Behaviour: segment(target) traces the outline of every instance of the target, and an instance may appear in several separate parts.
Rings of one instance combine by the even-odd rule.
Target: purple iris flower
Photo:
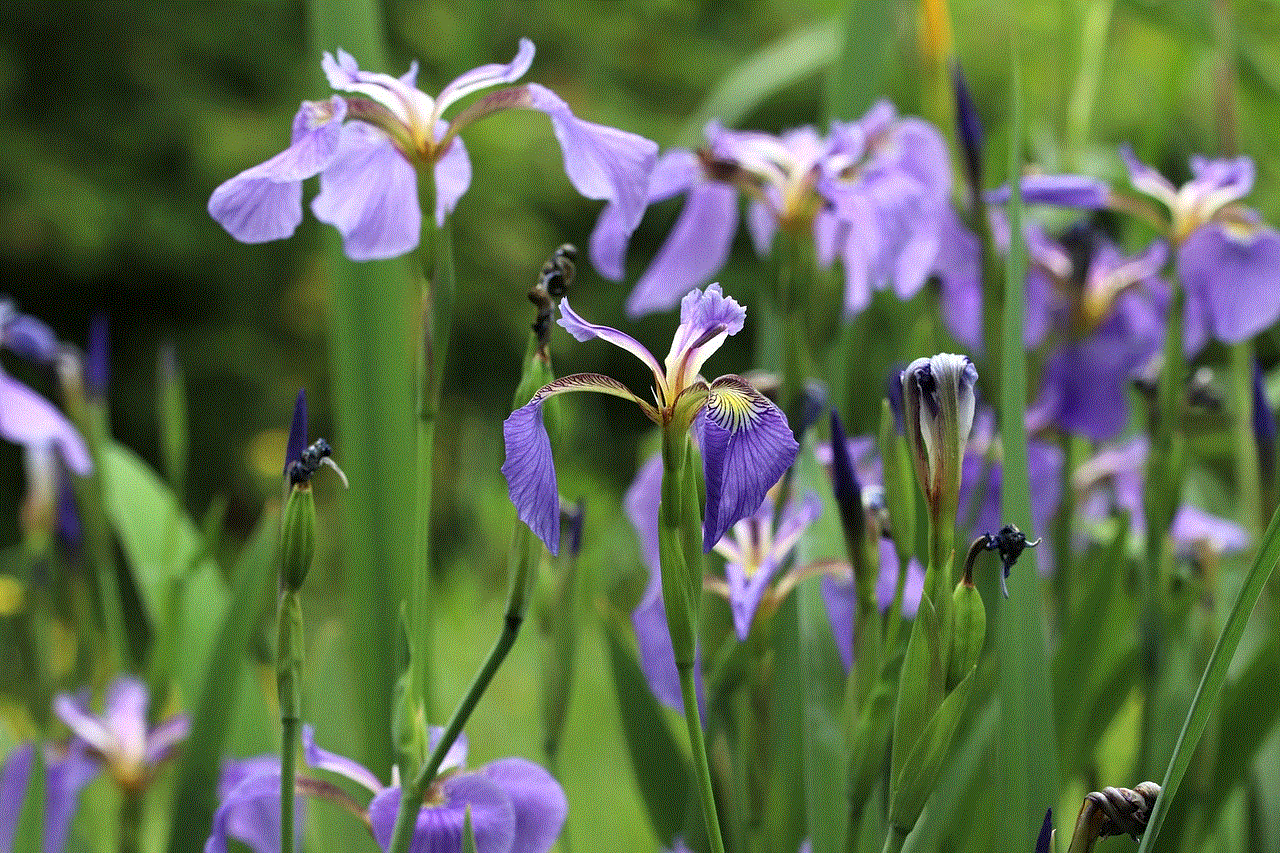
[[[99,763],[90,757],[83,742],[73,738],[65,749],[49,745],[24,744],[12,751],[0,769],[0,849],[13,850],[13,843],[27,790],[37,747],[43,750],[45,790],[42,853],[62,853],[66,849],[70,826],[81,790],[99,773]]]
[[[1028,326],[1057,332],[1062,341],[1046,361],[1040,395],[1028,414],[1036,427],[1052,423],[1096,442],[1113,439],[1123,431],[1129,420],[1128,385],[1132,379],[1144,375],[1152,359],[1163,349],[1169,289],[1159,275],[1169,255],[1163,242],[1154,242],[1138,255],[1126,258],[1105,238],[1082,230],[1070,232],[1068,238],[1083,241],[1085,252],[1077,253],[1088,267],[1050,280],[1052,289],[1046,298],[1029,299]]]
[[[1082,496],[1079,504],[1082,518],[1094,520],[1106,519],[1115,509],[1129,513],[1133,534],[1141,539],[1145,530],[1142,496],[1144,475],[1150,444],[1145,435],[1139,435],[1122,443],[1106,446],[1073,473],[1073,489]],[[1178,554],[1185,557],[1209,550],[1217,553],[1242,552],[1251,546],[1251,537],[1245,529],[1230,521],[1213,515],[1193,506],[1183,504],[1175,514],[1170,533]]]
[[[67,418],[38,393],[0,370],[0,438],[25,446],[31,452],[46,455],[51,448],[55,448],[68,468],[80,476],[88,476],[93,470],[90,454],[82,438]]]
[[[1260,221],[1256,212],[1235,203],[1253,188],[1255,173],[1253,161],[1246,156],[1222,161],[1193,156],[1189,162],[1193,179],[1178,189],[1157,172],[1139,161],[1128,146],[1120,150],[1135,189],[1163,203],[1169,211],[1171,239],[1177,248],[1177,271],[1187,293],[1184,344],[1189,354],[1198,351],[1210,337],[1234,344],[1248,339],[1280,320],[1280,234]]]
[[[826,138],[809,126],[777,134],[727,130],[714,121],[706,127],[707,146],[698,151],[672,150],[661,158],[650,179],[647,204],[687,193],[686,206],[649,269],[642,275],[626,304],[631,317],[671,308],[690,289],[708,280],[724,265],[739,223],[739,192],[749,199],[745,222],[758,255],[768,255],[777,230],[811,234],[819,262],[826,267],[841,257],[846,271],[846,310],[852,314],[864,308],[872,291],[892,285],[904,299],[920,290],[938,252],[939,218],[946,206],[951,180],[944,142],[933,127],[917,119],[898,119],[891,105],[882,101],[857,122],[835,123]],[[609,263],[599,264],[604,274],[621,279],[624,245],[614,245]]]
[[[42,321],[32,316],[20,313],[11,300],[0,298],[0,346],[36,364],[50,365],[56,362],[61,348],[54,332]]]
[[[541,414],[546,399],[570,391],[595,391],[634,401],[651,421],[665,429],[692,430],[701,451],[706,492],[703,526],[703,549],[708,552],[733,524],[757,511],[767,493],[793,461],[799,448],[780,409],[744,380],[734,375],[721,376],[709,384],[698,375],[704,363],[729,336],[743,329],[746,311],[734,300],[723,295],[718,284],[710,284],[705,292],[693,291],[682,300],[681,321],[663,365],[637,340],[615,329],[589,323],[572,310],[566,298],[560,302],[561,324],[579,341],[599,338],[631,352],[653,372],[653,404],[634,394],[619,381],[597,374],[576,374],[559,378],[538,390],[527,404],[513,412],[503,424],[506,455],[502,470],[520,517],[555,555],[559,549],[559,497],[549,438]]]
[[[464,770],[468,744],[463,734],[449,750],[419,812],[410,849],[414,853],[448,853],[461,850],[465,817],[469,810],[479,853],[546,853],[560,836],[568,806],[561,786],[542,768],[521,758],[503,758],[468,772]],[[245,842],[257,853],[279,850],[279,763],[264,756],[252,766],[237,762],[231,769],[240,780],[223,795],[204,853],[225,853],[229,836]],[[299,777],[298,790],[334,801],[363,820],[383,851],[390,845],[401,795],[399,783],[384,787],[370,771],[357,762],[317,747],[312,726],[303,726],[304,759],[309,767],[338,775],[361,786],[373,796],[365,810],[345,792],[318,779]],[[429,732],[431,747],[437,743],[444,729],[432,727]]]
[[[315,216],[341,231],[347,256],[356,261],[400,256],[417,247],[422,223],[417,188],[417,168],[433,168],[436,193],[435,223],[441,225],[471,183],[471,165],[458,133],[473,121],[506,109],[529,109],[547,113],[561,147],[569,180],[584,196],[608,202],[591,245],[625,242],[643,214],[648,176],[657,155],[656,144],[637,135],[580,120],[558,96],[538,84],[524,84],[490,93],[446,122],[441,115],[453,104],[481,90],[514,82],[528,71],[534,56],[534,44],[522,38],[516,57],[507,65],[487,64],[457,77],[434,98],[416,88],[417,63],[402,77],[360,70],[354,57],[342,50],[324,56],[322,66],[335,93],[328,101],[304,102],[294,119],[291,144],[285,151],[221,184],[211,195],[208,212],[237,239],[251,244],[290,236],[301,221],[301,182],[319,173],[321,189],[311,206]]]

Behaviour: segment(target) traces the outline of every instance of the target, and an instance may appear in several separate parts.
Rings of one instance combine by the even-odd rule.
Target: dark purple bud
[[[1052,836],[1053,832],[1052,821],[1052,810],[1050,807],[1047,811],[1037,840],[1035,849],[1036,853],[1051,853]]]
[[[289,475],[292,464],[301,461],[303,454],[307,447],[307,437],[308,433],[305,389],[298,391],[287,447],[284,474]]]
[[[59,538],[69,550],[78,551],[81,547],[83,540],[83,526],[73,488],[68,476],[60,476],[58,485],[56,530]]]
[[[580,498],[576,503],[570,506],[567,510],[563,510],[568,525],[569,541],[569,555],[575,559],[581,551],[584,522],[584,501]]]
[[[898,435],[903,434],[903,373],[905,366],[899,363],[891,368],[887,382],[886,394],[894,419]]]
[[[965,163],[966,175],[971,191],[971,197],[976,200],[980,197],[982,180],[981,174],[982,166],[983,130],[962,70],[958,64],[952,65],[952,78],[956,112],[956,125],[957,135]]]
[[[90,323],[84,372],[84,380],[86,389],[89,394],[99,399],[105,399],[109,378],[109,325],[107,316],[103,313],[96,313],[92,318]]]
[[[1277,429],[1275,415],[1269,404],[1264,391],[1261,367],[1255,359],[1253,365],[1252,380],[1253,402],[1253,429],[1258,451],[1259,462],[1262,476],[1265,481],[1269,482],[1273,479],[1275,472],[1276,439]]]
[[[862,523],[863,508],[861,488],[849,453],[846,435],[838,412],[832,408],[830,416],[832,460],[832,473],[833,493],[840,511],[842,521],[846,526],[847,532],[850,523]]]
[[[801,420],[799,434],[801,439],[827,410],[829,405],[829,393],[825,384],[817,380],[807,380],[804,386],[801,397]]]

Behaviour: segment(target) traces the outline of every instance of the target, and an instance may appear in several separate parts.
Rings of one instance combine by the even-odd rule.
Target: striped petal
[[[703,529],[704,551],[710,551],[729,527],[757,510],[771,488],[794,461],[799,449],[783,413],[771,402],[740,377],[730,375],[719,378],[711,384],[705,404],[695,420],[694,427],[702,454],[707,493]]]

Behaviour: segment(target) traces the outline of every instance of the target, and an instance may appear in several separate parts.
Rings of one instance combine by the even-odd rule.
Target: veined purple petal
[[[512,412],[503,425],[506,456],[501,470],[508,483],[510,499],[517,509],[519,518],[544,542],[553,555],[558,554],[560,533],[558,488],[550,442],[542,417],[542,407],[546,399],[561,393],[589,390],[633,400],[643,407],[648,406],[615,380],[598,374],[574,374],[556,380],[540,389],[526,405]]]
[[[339,153],[320,175],[321,190],[312,203],[312,210],[317,218],[338,228],[343,237],[345,255],[356,261],[393,258],[405,254],[417,246],[421,227],[421,213],[418,201],[416,172],[386,135],[366,124],[354,122],[344,126]]]
[[[581,343],[597,337],[633,354],[649,368],[655,377],[655,382],[661,386],[664,382],[665,372],[656,359],[643,345],[629,335],[611,327],[588,322],[573,310],[565,297],[560,302],[560,319],[556,322]]]
[[[1237,343],[1247,340],[1273,324],[1280,316],[1280,234],[1264,226],[1251,234],[1238,235],[1220,223],[1210,223],[1192,232],[1178,251],[1178,271],[1187,290],[1188,300],[1198,299],[1207,312],[1208,327],[1216,338],[1227,343]]]
[[[675,388],[687,387],[695,378],[708,358],[721,346],[726,338],[739,332],[744,327],[746,311],[737,301],[724,295],[718,283],[712,283],[703,291],[694,290],[684,296],[681,302],[681,321],[674,335],[672,345],[665,361],[665,375]]]
[[[641,277],[626,303],[627,314],[632,317],[665,310],[675,305],[689,290],[702,284],[725,264],[738,223],[738,192],[732,185],[704,182],[691,186],[686,203],[674,227],[649,268]]]
[[[472,168],[461,137],[454,137],[449,147],[437,161],[434,168],[434,175],[436,183],[436,205],[435,214],[437,227],[441,227],[469,186],[472,176]],[[440,121],[437,125],[437,139],[441,138],[446,125]]]
[[[479,773],[461,773],[448,778],[441,787],[443,804],[423,806],[418,812],[409,853],[456,853],[461,852],[465,815],[469,807],[478,853],[507,853],[512,850],[515,837],[516,816],[511,798],[496,784]],[[391,787],[375,796],[369,806],[369,817],[374,838],[384,851],[388,848],[393,832],[402,792],[400,787]]]
[[[1024,204],[1045,204],[1074,209],[1093,210],[1106,207],[1110,198],[1110,187],[1098,179],[1077,175],[1029,175],[1022,178],[1020,184]],[[986,193],[988,204],[1005,205],[1011,197],[1011,189],[1007,185]]]
[[[608,201],[617,205],[623,226],[629,233],[638,225],[645,209],[650,174],[656,161],[658,146],[652,141],[635,134],[581,120],[574,116],[566,103],[551,91],[537,84],[528,84],[525,88],[527,92],[527,107],[547,113],[563,153],[566,173],[577,190],[588,198]]]
[[[461,75],[445,86],[436,99],[435,112],[438,118],[450,105],[467,96],[483,89],[511,83],[517,80],[527,72],[533,61],[535,50],[533,43],[528,38],[521,38],[517,53],[511,62],[505,65],[496,63],[483,65]]]
[[[214,815],[211,831],[203,853],[226,853],[228,836],[242,841],[256,853],[269,853],[280,850],[280,795],[281,781],[278,761],[272,766],[265,761],[233,770],[233,774],[226,787],[220,785],[221,802]]]
[[[494,761],[479,769],[479,773],[498,786],[510,799],[513,806],[515,819],[513,847],[525,853],[545,853],[554,845],[562,830],[567,812],[567,800],[559,783],[542,767],[521,758],[506,758]]]
[[[25,799],[31,771],[34,762],[35,748],[33,744],[27,743],[17,747],[7,756],[0,771],[0,849],[13,850],[13,841]]]
[[[301,738],[305,760],[309,766],[337,774],[355,782],[373,793],[377,793],[384,788],[375,775],[362,765],[353,760],[321,748],[316,744],[314,727],[308,723],[302,727]]]
[[[294,121],[294,139],[289,148],[267,161],[244,171],[217,187],[209,198],[208,213],[236,239],[246,243],[259,243],[291,236],[301,221],[301,182],[327,168],[338,154],[347,104],[340,96],[334,96],[329,102],[304,102]]]
[[[468,740],[466,734],[462,731],[449,747],[438,769],[438,775],[454,769],[461,769],[465,767],[468,751]],[[444,733],[444,727],[431,726],[428,730],[428,753],[433,752]]]
[[[709,552],[729,527],[757,510],[771,488],[794,461],[799,448],[782,412],[748,383],[736,376],[722,376],[711,384],[706,403],[693,424],[702,454],[707,493],[703,530],[703,550]]]

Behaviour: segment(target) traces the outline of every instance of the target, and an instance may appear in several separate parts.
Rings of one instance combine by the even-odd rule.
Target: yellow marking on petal
[[[712,389],[707,402],[711,416],[718,424],[732,432],[740,431],[757,419],[760,407],[759,399],[738,388],[721,386]]]

